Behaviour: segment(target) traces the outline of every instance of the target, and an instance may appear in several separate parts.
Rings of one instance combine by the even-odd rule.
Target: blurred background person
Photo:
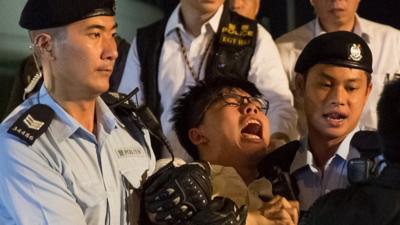
[[[258,14],[260,6],[260,1],[262,0],[226,0],[229,2],[229,6],[231,10],[236,12],[241,15],[251,19],[253,19],[255,20]]]

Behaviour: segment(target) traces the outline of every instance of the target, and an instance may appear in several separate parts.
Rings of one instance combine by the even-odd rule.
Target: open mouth
[[[336,113],[331,113],[323,114],[323,117],[329,121],[336,122],[340,122],[346,119],[348,117],[344,114],[335,112]]]
[[[248,139],[257,140],[261,140],[262,138],[262,126],[260,122],[256,120],[253,119],[248,121],[247,122],[244,128],[242,128],[241,132],[242,136]]]

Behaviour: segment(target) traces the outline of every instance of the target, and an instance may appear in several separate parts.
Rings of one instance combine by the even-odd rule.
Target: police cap
[[[50,28],[62,26],[81,20],[91,17],[98,16],[115,16],[115,0],[28,0],[21,14],[19,23],[21,27],[30,30],[34,30]]]
[[[304,74],[311,67],[316,64],[328,64],[364,70],[369,73],[372,73],[372,54],[370,49],[364,40],[358,35],[351,32],[343,31],[338,31],[336,32],[331,32],[323,34],[311,40],[303,50],[298,59],[295,66],[295,72]]]

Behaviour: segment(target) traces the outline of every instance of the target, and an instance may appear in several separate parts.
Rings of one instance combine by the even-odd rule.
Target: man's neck
[[[346,31],[353,32],[356,22],[356,17],[354,17],[354,19],[346,23],[334,23],[330,21],[322,21],[320,17],[319,20],[320,21],[318,21],[322,29],[327,32],[344,31]]]
[[[204,13],[200,12],[189,5],[184,3],[186,1],[182,1],[180,14],[182,22],[184,26],[186,31],[193,36],[196,37],[201,33],[201,27],[217,12]]]
[[[68,114],[69,114],[88,131],[92,133],[95,133],[95,101],[85,101],[77,102],[67,101],[62,102],[64,103],[59,103],[64,109]]]
[[[61,97],[50,90],[48,90],[50,95],[60,106],[89,132],[94,133],[95,131],[95,111],[96,99],[81,100],[83,99],[78,100],[70,98],[63,96]]]
[[[258,174],[257,168],[247,167],[249,166],[236,166],[234,167],[237,172],[243,180],[247,186],[257,178]]]
[[[335,155],[340,145],[345,138],[345,137],[334,138],[330,138],[322,137],[322,136],[318,134],[314,134],[314,135],[310,133],[308,137],[308,139],[309,147],[312,153],[317,166],[322,172],[328,160],[334,155]]]

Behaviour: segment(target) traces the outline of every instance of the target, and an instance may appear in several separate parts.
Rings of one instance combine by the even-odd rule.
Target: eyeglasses
[[[250,103],[256,106],[258,110],[262,112],[266,115],[268,113],[269,107],[269,101],[259,96],[244,96],[236,94],[230,93],[222,93],[217,95],[216,94],[215,98],[210,101],[199,116],[199,118],[197,121],[196,125],[199,125],[203,118],[206,112],[211,106],[213,103],[220,99],[222,99],[225,103],[225,105],[232,106],[240,107]]]

